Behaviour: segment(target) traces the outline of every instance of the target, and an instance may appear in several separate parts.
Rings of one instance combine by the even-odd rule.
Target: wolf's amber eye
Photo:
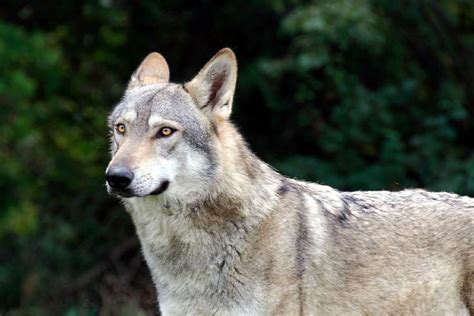
[[[126,129],[124,124],[120,123],[118,124],[117,124],[115,128],[118,133],[123,134],[125,133]]]
[[[162,127],[158,132],[158,137],[167,137],[171,135],[175,132],[175,129],[168,127]]]

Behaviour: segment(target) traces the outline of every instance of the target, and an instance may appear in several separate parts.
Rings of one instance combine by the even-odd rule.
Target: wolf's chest
[[[241,252],[244,247],[244,238],[238,234],[240,230],[231,223],[232,233],[222,235],[214,229],[201,227],[197,228],[185,213],[171,215],[161,212],[151,212],[145,213],[143,208],[135,212],[131,212],[143,250],[144,255],[150,270],[158,292],[160,307],[165,314],[195,314],[198,309],[203,314],[212,314],[218,312],[218,314],[256,314],[258,303],[261,299],[259,284],[248,277],[245,270],[241,266]],[[189,311],[184,309],[192,307]]]
[[[150,268],[157,290],[162,313],[170,315],[200,314],[207,315],[213,314],[226,315],[247,315],[258,314],[258,303],[261,299],[263,290],[259,288],[258,283],[252,282],[236,268],[232,259],[228,257],[228,253],[205,238],[198,239],[191,243],[174,236],[168,236],[160,238],[156,242],[148,243],[142,243],[143,250],[147,263]]]

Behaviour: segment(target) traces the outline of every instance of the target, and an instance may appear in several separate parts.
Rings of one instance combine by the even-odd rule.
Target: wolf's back
[[[316,304],[324,302],[321,306],[332,306],[328,301],[338,298],[339,302],[352,302],[345,307],[343,303],[337,309],[331,308],[326,312],[344,314],[358,306],[364,311],[370,314],[386,311],[402,314],[442,314],[449,311],[462,310],[466,306],[472,310],[474,306],[474,199],[447,193],[435,193],[422,190],[406,190],[398,192],[376,191],[340,192],[329,187],[291,180],[287,185],[293,193],[291,199],[302,199],[307,206],[298,209],[312,215],[305,218],[308,222],[303,229],[308,235],[303,252],[297,256],[306,259],[305,272],[313,283],[322,284],[318,289],[308,294]],[[311,231],[314,227],[324,231]]]

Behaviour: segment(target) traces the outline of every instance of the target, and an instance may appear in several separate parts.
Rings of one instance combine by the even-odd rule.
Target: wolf
[[[230,119],[237,76],[237,61],[232,49],[221,49],[187,84],[169,83],[169,66],[159,53],[149,54],[133,74],[123,97],[109,117],[112,158],[106,170],[105,178],[108,192],[119,197],[132,219],[157,291],[160,312],[164,315],[474,315],[474,199],[450,193],[434,193],[419,189],[398,191],[343,192],[328,186],[295,180],[282,175],[254,155]]]

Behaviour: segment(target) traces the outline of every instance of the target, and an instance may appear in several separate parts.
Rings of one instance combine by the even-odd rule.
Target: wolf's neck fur
[[[218,164],[221,166],[218,172],[217,179],[210,203],[217,202],[217,205],[221,204],[220,199],[235,206],[240,205],[240,207],[234,210],[242,217],[263,216],[271,209],[276,198],[276,193],[279,182],[280,175],[269,166],[263,162],[251,152],[239,133],[233,125],[229,121],[224,121],[218,125],[217,130],[219,141],[221,148],[218,152],[220,155]],[[220,206],[225,207],[225,204]]]
[[[167,300],[189,302],[189,298],[202,296],[200,299],[212,300],[214,291],[218,291],[215,297],[224,300],[234,296],[257,295],[260,289],[244,287],[255,282],[245,282],[245,277],[238,272],[238,267],[244,259],[246,248],[250,247],[258,236],[253,231],[263,223],[274,206],[278,198],[277,190],[281,183],[281,176],[258,158],[250,151],[242,138],[233,125],[228,122],[221,122],[217,128],[218,141],[217,164],[215,184],[199,200],[191,202],[157,197],[133,198],[127,204],[140,238],[145,256],[160,296],[160,304]]]

